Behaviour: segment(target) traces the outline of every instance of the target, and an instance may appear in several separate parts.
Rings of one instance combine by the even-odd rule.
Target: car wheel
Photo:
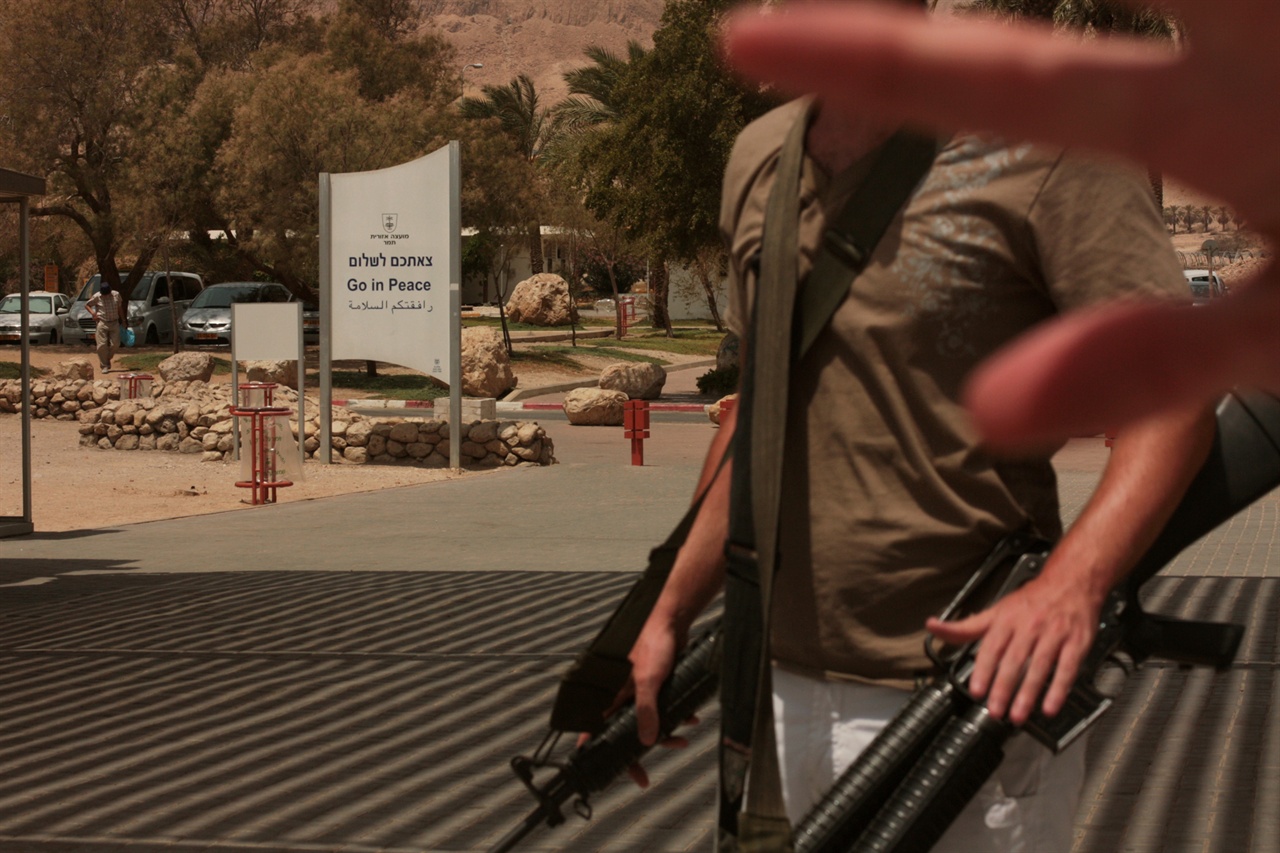
[[[49,345],[56,345],[58,342],[58,336],[56,330],[51,330],[49,334]]]
[[[154,325],[148,327],[145,337],[144,343],[151,346],[158,345],[160,341],[159,335],[156,327]]]

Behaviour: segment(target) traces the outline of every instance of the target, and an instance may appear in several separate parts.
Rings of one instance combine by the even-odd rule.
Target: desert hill
[[[572,0],[435,0],[427,4],[430,25],[443,34],[455,47],[460,68],[471,63],[483,63],[483,69],[467,69],[464,74],[467,95],[478,95],[481,84],[504,85],[521,72],[530,75],[547,107],[561,100],[568,94],[561,74],[586,63],[583,52],[588,46],[599,45],[623,56],[631,39],[650,47],[664,7],[664,0],[597,0],[591,3]]]

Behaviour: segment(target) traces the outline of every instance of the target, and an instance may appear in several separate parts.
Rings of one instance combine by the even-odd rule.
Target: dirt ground
[[[234,485],[242,476],[237,462],[201,462],[199,457],[166,452],[117,452],[79,445],[78,423],[42,419],[32,421],[32,478],[33,516],[39,532],[61,532],[251,508],[249,490]],[[457,477],[502,476],[502,470],[456,472],[400,466],[307,463],[292,487],[278,489],[278,503],[282,503],[413,485]],[[15,415],[0,416],[0,516],[22,516],[20,439],[21,419]],[[542,387],[592,376],[553,368],[517,368],[518,388]],[[32,367],[48,368],[74,357],[95,358],[89,349],[78,346],[32,346]],[[370,392],[355,389],[333,388],[334,400],[370,398]],[[20,349],[12,346],[0,348],[0,361],[20,363]],[[579,360],[596,370],[609,360],[584,356]],[[308,406],[318,406],[318,390],[308,389]],[[365,366],[361,361],[358,366],[338,365],[340,369],[360,370]],[[214,381],[230,382],[228,375],[215,376]],[[395,372],[398,368],[379,366],[380,372]]]

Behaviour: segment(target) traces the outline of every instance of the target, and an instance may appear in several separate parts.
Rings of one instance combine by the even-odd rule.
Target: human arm
[[[989,710],[998,718],[1007,714],[1016,725],[1027,721],[1043,691],[1042,711],[1051,717],[1060,710],[1094,638],[1100,610],[1108,592],[1119,583],[1156,538],[1204,460],[1213,438],[1213,420],[1209,408],[1197,405],[1167,412],[1134,424],[1120,432],[1097,489],[1071,529],[1057,545],[1039,576],[981,613],[953,623],[930,619],[926,628],[948,644],[982,640],[969,686],[975,697],[986,697]]]
[[[729,60],[750,77],[772,81],[787,90],[815,92],[834,103],[848,102],[888,118],[918,120],[940,128],[985,127],[1013,136],[1112,150],[1164,170],[1230,203],[1263,237],[1280,238],[1280,162],[1269,155],[1280,138],[1280,106],[1255,98],[1280,76],[1280,54],[1273,45],[1280,28],[1280,6],[1261,0],[1171,0],[1165,5],[1185,23],[1191,46],[1177,55],[1164,46],[1121,38],[1080,41],[1052,36],[1046,28],[970,20],[939,23],[910,10],[867,3],[811,3],[767,16],[740,12],[726,26],[725,47]],[[1236,383],[1280,391],[1280,343],[1273,331],[1280,322],[1280,272],[1272,266],[1230,298],[1190,312],[1159,305],[1110,307],[1062,318],[1035,331],[1000,354],[975,375],[965,399],[990,444],[1007,449],[1027,448],[1133,421],[1162,408],[1213,400]],[[1186,121],[1186,103],[1215,103],[1214,122]]]
[[[658,691],[670,672],[679,651],[686,643],[691,624],[723,588],[725,570],[724,545],[728,530],[729,489],[732,461],[719,465],[719,460],[732,440],[737,412],[736,408],[722,415],[720,428],[709,450],[700,485],[705,494],[701,508],[677,557],[669,577],[630,654],[640,741],[650,746],[657,740],[659,723],[656,703]]]

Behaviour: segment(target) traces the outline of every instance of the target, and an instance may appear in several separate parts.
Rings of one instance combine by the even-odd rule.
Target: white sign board
[[[298,359],[302,334],[302,303],[236,303],[232,304],[232,350],[237,360],[255,360],[282,361]]]
[[[449,289],[455,241],[460,228],[455,218],[458,178],[448,146],[412,162],[377,171],[331,175],[330,289],[328,302],[331,342],[330,358],[383,361],[415,369],[449,382],[451,362],[449,314]]]

